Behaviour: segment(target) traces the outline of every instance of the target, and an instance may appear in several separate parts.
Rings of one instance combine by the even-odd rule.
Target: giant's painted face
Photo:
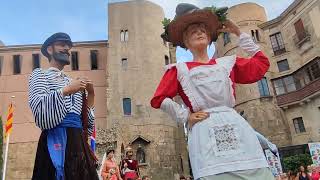
[[[71,49],[70,45],[66,42],[62,41],[58,41],[52,44],[52,45],[48,47],[48,52],[53,59],[64,65],[68,65],[70,64],[70,60],[69,59],[70,55],[69,50]]]
[[[198,23],[200,24],[192,24],[188,26],[184,32],[183,37],[186,47],[192,51],[193,49],[206,48],[209,44],[211,42],[209,32],[208,33],[206,26],[202,23]]]

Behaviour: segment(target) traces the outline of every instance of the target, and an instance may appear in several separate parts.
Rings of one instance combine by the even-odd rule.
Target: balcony
[[[277,56],[282,54],[286,52],[286,50],[283,46],[283,48],[275,50],[274,48],[273,53],[274,51],[274,56]]]
[[[294,35],[293,39],[297,47],[300,48],[304,43],[309,41],[311,40],[311,36],[309,32],[307,32],[309,31],[305,29],[305,30]]]
[[[298,103],[307,98],[312,96],[319,92],[320,88],[320,78],[317,79],[303,87],[302,88],[295,91],[280,95],[277,95],[276,97],[278,106],[284,106],[296,103]]]

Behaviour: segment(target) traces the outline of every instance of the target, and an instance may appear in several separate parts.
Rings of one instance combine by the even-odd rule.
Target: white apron
[[[226,56],[216,60],[217,64],[213,65],[203,65],[195,67],[189,70],[185,63],[177,63],[178,75],[178,79],[182,87],[184,92],[188,97],[195,112],[202,110],[211,113],[208,118],[195,124],[188,134],[188,141],[189,153],[192,169],[195,179],[203,177],[228,172],[268,167],[265,157],[254,130],[243,117],[238,114],[233,108],[235,104],[235,100],[233,95],[232,82],[229,76],[236,59],[236,56]]]

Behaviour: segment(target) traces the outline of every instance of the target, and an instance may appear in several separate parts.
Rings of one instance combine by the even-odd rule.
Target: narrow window
[[[128,59],[126,58],[122,58],[122,60],[121,61],[123,70],[126,70],[128,65]]]
[[[72,66],[72,70],[79,70],[78,57],[78,52],[74,51],[72,53],[71,51],[71,56]]]
[[[40,68],[40,58],[39,54],[32,54],[33,64],[33,69]]]
[[[279,61],[278,60],[277,65],[280,73],[281,72],[286,71],[290,69],[289,66],[287,59]]]
[[[21,72],[21,56],[19,55],[13,55],[13,61],[14,65],[13,70],[13,74],[20,74]]]
[[[97,70],[98,68],[98,51],[96,50],[91,50],[90,52],[91,66],[91,70]]]
[[[123,109],[124,115],[131,115],[131,99],[129,98],[123,98]]]
[[[267,81],[266,77],[264,77],[259,81],[258,82],[258,86],[260,94],[261,97],[265,96],[269,96],[270,95]]]
[[[296,134],[297,133],[301,133],[306,132],[304,124],[302,117],[297,117],[299,118],[294,118],[293,121]]]

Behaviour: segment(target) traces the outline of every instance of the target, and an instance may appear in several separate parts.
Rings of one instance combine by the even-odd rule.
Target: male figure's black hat
[[[50,56],[48,52],[47,51],[48,46],[52,45],[55,42],[59,41],[63,41],[67,43],[71,48],[73,45],[72,41],[69,35],[65,33],[61,32],[57,32],[59,33],[56,33],[50,36],[43,44],[41,48],[41,50],[42,54],[48,58]]]

